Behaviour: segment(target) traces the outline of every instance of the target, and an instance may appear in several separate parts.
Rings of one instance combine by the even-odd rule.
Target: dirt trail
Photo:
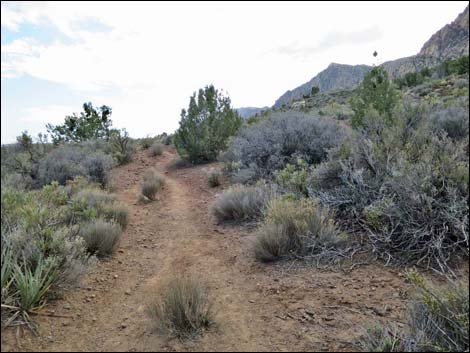
[[[174,150],[167,148],[162,156],[150,157],[147,152],[139,152],[131,164],[117,168],[112,172],[117,195],[130,209],[130,221],[117,254],[107,261],[98,263],[84,278],[81,288],[70,292],[47,307],[47,312],[66,317],[39,317],[40,333],[37,338],[27,332],[15,340],[15,329],[2,329],[2,351],[22,350],[75,351],[245,351],[353,350],[362,325],[379,320],[391,320],[400,322],[407,296],[407,286],[397,271],[375,264],[359,268],[348,274],[307,268],[288,269],[285,264],[266,265],[255,262],[250,252],[250,244],[253,238],[252,231],[241,227],[217,225],[209,213],[209,205],[223,188],[208,188],[205,170],[213,166],[200,166],[188,168],[173,168],[172,163],[176,157]],[[198,340],[184,343],[155,334],[145,313],[145,305],[157,292],[160,285],[175,273],[190,273],[199,277],[207,284],[216,312],[217,325]],[[144,204],[137,202],[140,185],[144,174],[152,166],[167,177],[166,189],[155,202]]]

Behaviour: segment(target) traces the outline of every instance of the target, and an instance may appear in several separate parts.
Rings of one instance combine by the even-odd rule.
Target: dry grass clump
[[[300,199],[300,200],[284,198],[271,200],[267,209],[264,224],[260,227],[254,246],[255,257],[261,261],[272,261],[280,258],[286,256],[294,255],[299,256],[306,256],[319,253],[326,249],[337,246],[340,242],[341,238],[341,234],[333,220],[331,212],[326,208],[320,206],[315,200],[309,199]]]
[[[163,154],[164,147],[162,143],[156,142],[152,144],[150,148],[150,154],[153,156],[159,156]]]
[[[149,303],[147,310],[149,316],[156,328],[160,333],[178,337],[184,339],[190,339],[203,333],[203,331],[213,324],[213,314],[210,302],[208,298],[206,288],[196,279],[192,277],[186,277],[178,276],[171,279],[168,283],[162,294]]]
[[[211,171],[208,175],[208,183],[210,187],[215,187],[220,186],[221,182],[220,180],[221,176],[221,173],[218,171]]]
[[[382,326],[377,324],[367,329],[360,342],[363,351],[380,351],[399,352],[403,351],[416,352],[469,352],[469,292],[468,283],[451,280],[444,286],[440,288],[433,287],[424,281],[422,277],[413,272],[407,277],[418,287],[419,293],[411,302],[408,313],[408,322],[409,330],[404,331],[392,326]]]
[[[155,195],[163,189],[165,184],[165,177],[153,170],[152,170],[144,177],[144,181],[141,187],[141,193],[150,200],[155,200]]]
[[[259,219],[263,215],[263,211],[269,201],[272,197],[273,193],[267,186],[251,186],[247,187],[237,186],[230,189],[218,197],[212,207],[212,212],[219,221],[247,221]]]
[[[112,255],[116,250],[122,235],[122,228],[117,224],[108,222],[98,219],[97,220],[91,221],[81,226],[79,235],[84,239],[88,252],[95,254],[100,257],[104,257]]]

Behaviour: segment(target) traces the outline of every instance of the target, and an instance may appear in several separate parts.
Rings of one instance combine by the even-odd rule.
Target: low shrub
[[[155,143],[154,142],[150,148],[150,152],[152,156],[159,156],[163,154],[164,147],[162,143],[156,142]]]
[[[459,256],[468,256],[468,136],[455,139],[435,128],[429,116],[429,108],[405,103],[396,109],[391,118],[378,115],[364,115],[365,128],[357,133],[344,147],[330,153],[328,160],[312,169],[307,182],[309,196],[317,198],[325,205],[335,210],[339,221],[351,229],[365,231],[376,253],[388,261],[396,264],[411,263],[446,271],[451,261]]]
[[[70,206],[67,210],[66,215],[67,222],[86,222],[97,218],[101,218],[105,220],[119,224],[123,230],[126,228],[128,223],[128,210],[124,205],[117,201],[116,196],[96,188],[88,187],[77,192],[71,197]]]
[[[251,187],[236,186],[225,192],[217,198],[211,208],[212,212],[219,222],[226,221],[249,221],[258,219],[262,217],[264,209],[271,198],[273,197],[274,191],[266,186],[249,186]]]
[[[125,129],[120,130],[113,130],[113,131],[109,140],[109,144],[110,152],[119,164],[120,165],[126,164],[132,161],[134,151],[134,147],[131,139],[128,133]]]
[[[450,107],[435,107],[432,111],[430,118],[436,130],[441,130],[445,131],[450,138],[455,139],[462,139],[469,136],[469,131],[468,106],[466,108],[462,106],[452,106]]]
[[[151,147],[155,141],[155,139],[151,137],[146,137],[141,139],[140,138],[140,143],[143,149],[147,149]]]
[[[189,277],[175,277],[169,281],[161,296],[155,298],[148,306],[148,314],[156,329],[161,333],[185,339],[189,339],[201,334],[214,323],[211,303],[209,301],[205,287],[196,279]]]
[[[207,179],[210,187],[215,187],[220,186],[221,182],[220,183],[221,173],[218,171],[211,171],[208,175]]]
[[[266,217],[264,223],[260,228],[258,232],[254,247],[255,257],[261,261],[272,261],[280,258],[284,256],[305,256],[317,254],[326,249],[337,246],[340,242],[341,238],[341,234],[334,222],[333,217],[329,210],[321,206],[315,201],[311,199],[303,199],[297,200],[284,197],[271,201],[266,211]]]
[[[88,252],[92,254],[95,254],[100,257],[105,257],[113,254],[117,248],[122,234],[121,226],[98,219],[84,224],[80,227],[79,236],[84,239]]]
[[[449,281],[447,285],[440,288],[435,288],[431,286],[415,273],[410,273],[411,281],[418,287],[418,294],[411,302],[408,313],[409,317],[409,330],[401,331],[394,327],[377,325],[368,329],[361,341],[361,345],[364,351],[384,351],[399,352],[403,351],[418,352],[464,352],[469,350],[469,321],[468,317],[469,307],[469,294],[468,283]]]
[[[144,177],[144,181],[141,187],[141,193],[146,197],[151,200],[155,200],[155,195],[163,189],[165,184],[165,177],[155,171],[151,171]]]
[[[58,147],[45,156],[39,163],[39,182],[43,185],[56,181],[65,186],[66,181],[74,178],[77,176],[86,176],[91,182],[95,182],[105,185],[108,173],[115,163],[112,157],[100,151],[92,151],[85,146],[77,145],[63,145]]]
[[[307,184],[306,182],[308,177],[308,166],[306,162],[301,159],[298,159],[295,165],[287,164],[285,168],[275,173],[275,177],[276,183],[284,189],[289,192],[293,192],[302,195],[308,195]]]
[[[227,155],[229,162],[235,162],[239,164],[239,170],[248,169],[253,171],[253,179],[271,177],[276,170],[281,170],[288,164],[294,164],[300,157],[308,164],[317,164],[326,159],[328,150],[340,144],[345,136],[344,128],[333,120],[296,112],[289,111],[274,113],[267,119],[263,120],[256,124],[246,127],[231,141]]]
[[[88,266],[95,258],[89,254],[88,249],[101,255],[111,253],[119,239],[122,227],[127,223],[127,212],[116,200],[115,195],[109,195],[88,182],[85,177],[79,177],[63,186],[56,181],[37,190],[23,191],[1,186],[1,237],[2,323],[16,324],[30,320],[28,313],[41,306],[48,295],[58,290],[62,290],[76,285]],[[106,226],[99,226],[106,221]]]

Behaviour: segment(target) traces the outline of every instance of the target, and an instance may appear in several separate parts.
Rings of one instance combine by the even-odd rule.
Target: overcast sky
[[[465,8],[467,1],[383,3],[357,2],[222,3],[78,2],[1,2],[1,143],[10,143],[24,129],[35,135],[45,129],[45,123],[61,123],[65,115],[81,111],[82,103],[90,101],[95,105],[110,105],[113,110],[114,127],[126,127],[133,138],[173,131],[177,128],[181,109],[187,106],[191,92],[211,83],[228,93],[235,107],[252,106],[271,106],[281,94],[309,80],[332,62],[350,64],[373,64],[372,52],[377,49],[381,62],[416,54],[427,39],[444,25],[454,20]]]

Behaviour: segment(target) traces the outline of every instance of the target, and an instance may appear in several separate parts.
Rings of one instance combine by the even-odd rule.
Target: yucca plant
[[[12,252],[10,246],[7,244],[2,242],[1,259],[1,289],[2,305],[6,300],[4,299],[8,297],[9,288],[11,284],[11,281],[13,270],[14,261]]]
[[[41,257],[38,261],[34,270],[33,271],[25,265],[21,267],[15,264],[13,272],[13,276],[16,288],[18,292],[19,300],[19,304],[21,311],[28,313],[40,305],[45,295],[57,278],[58,274],[57,267],[57,263],[56,259],[51,257],[44,259]]]

